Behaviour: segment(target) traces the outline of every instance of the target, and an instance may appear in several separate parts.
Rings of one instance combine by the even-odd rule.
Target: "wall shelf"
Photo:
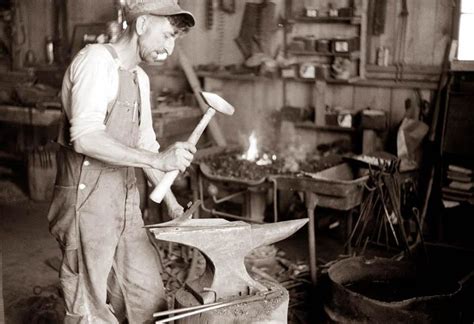
[[[299,51],[289,50],[288,53],[289,54],[293,55],[316,56],[339,57],[345,57],[349,58],[354,59],[360,58],[360,51],[356,51],[348,53],[328,53],[313,51]]]
[[[437,90],[437,82],[429,81],[398,81],[391,79],[363,79],[356,77],[348,80],[329,79],[323,80],[318,80],[331,85],[342,85],[362,87],[375,87],[386,88],[405,89],[416,88],[430,90]],[[216,73],[210,72],[197,72],[198,76],[209,78],[233,80],[240,81],[276,81],[283,80],[287,82],[316,83],[317,79],[290,78],[258,76],[253,74],[234,74],[226,72],[220,72]]]
[[[31,125],[36,126],[50,126],[55,124],[59,122],[61,114],[61,110],[57,109],[38,109],[34,107],[15,106],[9,105],[0,105],[0,121],[5,122],[17,124]]]
[[[198,71],[197,74],[200,77],[220,79],[234,80],[239,81],[279,81],[284,80],[284,81],[308,83],[314,83],[316,79],[292,78],[283,78],[280,76],[270,77],[260,76],[253,74],[234,74],[227,72],[214,72]]]
[[[310,129],[320,131],[335,132],[356,133],[358,130],[356,128],[352,128],[337,126],[331,126],[323,125],[319,126],[312,122],[301,122],[295,124],[296,127],[304,129]]]
[[[387,88],[408,89],[412,88],[419,89],[436,90],[438,86],[437,82],[427,81],[398,81],[391,79],[363,79],[357,78],[355,79],[344,80],[332,79],[328,79],[324,80],[327,84],[338,85],[350,85],[362,87],[370,87]]]
[[[289,23],[301,22],[302,23],[344,23],[356,25],[360,25],[362,22],[362,18],[358,16],[350,17],[311,17],[297,16],[289,19],[288,20]]]

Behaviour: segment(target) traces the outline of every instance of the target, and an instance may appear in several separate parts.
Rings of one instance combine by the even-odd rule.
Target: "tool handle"
[[[189,137],[187,141],[192,144],[196,145],[207,126],[216,112],[216,110],[210,107],[209,107],[205,114],[203,116],[198,124],[193,131]]]
[[[179,170],[174,170],[166,173],[165,174],[162,179],[159,183],[154,189],[150,195],[150,199],[157,203],[161,203],[165,195],[168,191],[179,173]],[[216,112],[214,108],[209,108],[200,121],[189,137],[188,142],[194,145],[196,145],[205,129]]]

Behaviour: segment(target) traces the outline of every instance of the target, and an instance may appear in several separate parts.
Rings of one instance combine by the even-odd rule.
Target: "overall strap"
[[[108,51],[114,59],[114,60],[118,60],[118,55],[116,51],[111,44],[104,44],[104,46]]]

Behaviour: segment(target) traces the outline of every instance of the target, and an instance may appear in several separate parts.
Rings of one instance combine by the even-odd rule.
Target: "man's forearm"
[[[104,131],[98,131],[93,133],[87,134],[78,139],[74,143],[74,147],[77,152],[113,165],[149,168],[153,166],[153,161],[156,160],[157,153],[131,148],[119,142],[110,136]]]

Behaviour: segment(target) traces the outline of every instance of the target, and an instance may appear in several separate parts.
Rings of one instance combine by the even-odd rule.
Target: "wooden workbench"
[[[36,126],[50,126],[56,124],[59,120],[61,113],[61,111],[57,109],[38,109],[34,107],[30,107],[9,105],[0,105],[0,121],[9,123],[22,124]]]

